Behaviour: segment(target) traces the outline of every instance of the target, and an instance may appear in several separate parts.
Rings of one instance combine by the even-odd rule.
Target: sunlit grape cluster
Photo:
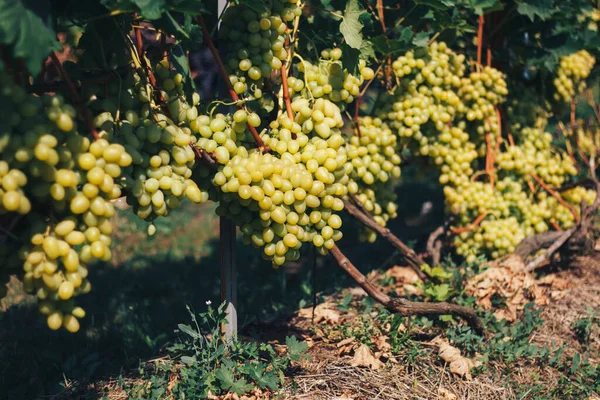
[[[223,16],[219,33],[220,39],[226,43],[224,61],[234,89],[239,95],[247,92],[255,98],[263,97],[264,81],[270,78],[273,71],[280,69],[288,56],[288,50],[284,47],[290,24],[296,17],[301,15],[302,10],[297,0],[275,0],[271,2],[263,2],[258,6],[261,10],[241,4],[229,6]]]
[[[342,54],[342,50],[338,48],[329,49],[323,50],[318,64],[312,64],[307,61],[301,61],[298,65],[299,72],[303,73],[303,79],[299,78],[290,77],[289,81],[290,93],[292,98],[303,91],[305,87],[308,92],[308,97],[319,98],[325,98],[336,104],[343,110],[347,104],[351,103],[359,95],[361,86],[365,80],[371,80],[374,76],[374,72],[371,68],[366,66],[366,62],[363,59],[358,61],[359,76],[355,76],[351,74],[343,68],[341,60]]]
[[[416,151],[432,160],[440,172],[439,181],[444,187],[447,213],[456,216],[454,243],[458,252],[472,262],[480,253],[495,258],[511,252],[526,236],[556,227],[567,228],[574,224],[575,218],[570,210],[541,188],[533,176],[544,182],[547,187],[559,187],[577,172],[572,159],[552,146],[552,135],[545,132],[548,115],[536,111],[518,102],[509,108],[509,114],[516,122],[510,125],[514,138],[514,144],[502,139],[498,118],[500,112],[496,107],[505,101],[508,91],[503,75],[491,67],[477,67],[475,72],[466,73],[464,56],[455,54],[444,43],[434,43],[425,49],[408,52],[393,62],[392,66],[400,84],[379,115],[397,133],[401,142],[417,147]],[[578,211],[576,201],[584,195],[578,191],[575,196],[566,195],[566,200]],[[491,171],[484,170],[483,163],[491,160],[494,165]]]
[[[155,74],[162,97],[166,103],[167,111],[163,110],[155,103],[153,90],[146,81],[136,73],[129,77],[125,86],[111,85],[106,99],[99,95],[90,106],[93,110],[107,110],[97,114],[95,118],[96,125],[100,132],[123,143],[133,160],[132,167],[124,171],[124,184],[127,188],[128,202],[133,205],[135,213],[141,218],[151,222],[160,216],[165,216],[186,198],[200,204],[208,201],[208,194],[202,191],[191,178],[196,156],[192,146],[196,140],[191,128],[197,126],[199,96],[194,94],[191,104],[187,102],[184,95],[181,75],[170,69],[167,62],[163,61],[155,66]],[[121,98],[120,108],[110,100],[118,96]],[[150,224],[149,233],[155,232],[155,228]]]
[[[400,167],[401,159],[398,153],[397,136],[378,118],[364,117],[359,120],[358,128],[355,135],[350,137],[346,146],[348,158],[348,162],[351,166],[350,181],[348,185],[348,192],[355,195],[364,207],[373,217],[378,224],[385,226],[388,220],[395,218],[397,214],[396,196],[393,190],[394,186],[392,180],[400,177]],[[376,238],[376,233],[365,229],[361,234],[361,238],[370,242],[374,242]]]
[[[119,184],[123,170],[132,163],[132,158],[120,144],[112,143],[103,138],[93,142],[78,133],[74,119],[76,110],[63,103],[61,96],[45,95],[41,97],[27,94],[7,76],[1,75],[0,80],[3,89],[1,94],[10,106],[11,124],[9,131],[1,132],[2,148],[0,165],[3,190],[3,206],[6,212],[25,214],[24,219],[15,226],[15,232],[25,241],[18,253],[11,241],[0,243],[0,257],[3,269],[20,263],[22,270],[18,275],[22,277],[24,289],[38,297],[41,312],[47,316],[48,326],[52,329],[63,327],[72,332],[79,330],[78,318],[84,317],[84,310],[75,306],[72,297],[89,292],[91,286],[87,278],[87,265],[94,259],[108,260],[111,256],[110,246],[113,227],[109,220],[115,211],[111,201],[121,195]]]
[[[561,58],[556,78],[553,80],[557,92],[554,95],[554,99],[558,101],[571,102],[576,94],[582,91],[586,85],[585,80],[589,75],[595,64],[595,57],[586,50],[581,50],[577,52]]]

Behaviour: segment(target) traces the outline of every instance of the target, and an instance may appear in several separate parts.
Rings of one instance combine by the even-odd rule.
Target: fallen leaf
[[[345,393],[340,396],[332,397],[331,400],[354,400],[354,398],[349,394]]]
[[[351,353],[351,352],[356,346],[355,337],[352,337],[345,339],[338,343],[337,344],[338,352],[338,356],[343,356],[343,355]]]
[[[412,284],[421,281],[421,280],[415,271],[409,267],[394,266],[386,271],[385,275],[392,277],[399,283]]]
[[[524,272],[524,263],[516,254],[489,263],[487,269],[468,280],[465,286],[466,293],[475,297],[478,305],[485,310],[491,310],[495,308],[492,301],[493,297],[498,296],[505,299],[505,307],[493,310],[497,319],[515,320],[526,304],[533,301],[540,305],[547,304],[549,300],[547,288],[538,285],[532,275]]]
[[[357,297],[364,297],[367,295],[365,291],[362,288],[358,287],[354,287],[349,290],[350,295],[351,294]]]
[[[456,400],[458,399],[457,395],[456,395],[452,393],[446,389],[442,387],[441,386],[438,390],[438,400]]]
[[[472,380],[470,369],[481,364],[477,361],[475,361],[461,355],[460,350],[455,347],[450,345],[447,339],[438,336],[429,343],[438,346],[438,354],[442,360],[449,364],[450,370],[451,372],[468,380]]]
[[[355,352],[354,358],[351,360],[351,365],[355,367],[368,367],[372,369],[377,370],[383,366],[383,363],[377,358],[375,356],[369,347],[364,344],[362,344]]]
[[[314,322],[317,323],[324,321],[327,323],[336,324],[340,323],[340,315],[337,310],[333,309],[334,305],[329,303],[320,303],[314,310]],[[308,319],[312,319],[313,311],[312,306],[307,308],[303,308],[298,311],[298,316]]]

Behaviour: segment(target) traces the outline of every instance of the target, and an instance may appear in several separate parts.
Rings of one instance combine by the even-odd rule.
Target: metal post
[[[236,251],[236,228],[234,223],[229,219],[224,217],[220,217],[220,252],[221,274],[221,302],[226,302],[226,319],[227,323],[221,326],[221,332],[227,340],[235,339],[237,335],[237,287],[236,264],[235,249]]]
[[[221,332],[226,340],[235,340],[238,330],[237,307],[237,287],[236,264],[236,227],[232,220],[224,217],[220,217],[220,250],[221,284],[221,301],[226,303],[226,323],[222,324],[221,328]],[[228,4],[228,0],[218,0],[217,5],[218,10],[217,15],[221,16]]]

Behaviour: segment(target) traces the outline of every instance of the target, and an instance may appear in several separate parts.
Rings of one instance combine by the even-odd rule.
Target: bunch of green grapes
[[[4,242],[0,244],[0,258],[4,269],[19,264],[23,271],[17,275],[21,277],[26,291],[38,297],[41,312],[46,316],[50,329],[58,329],[62,326],[73,333],[79,329],[78,318],[84,317],[84,311],[74,305],[72,298],[91,289],[86,266],[94,259],[110,260],[112,225],[108,219],[115,213],[111,200],[122,196],[119,184],[123,170],[131,164],[132,158],[121,145],[102,139],[92,142],[87,138],[78,134],[74,120],[75,112],[73,108],[64,104],[61,97],[46,95],[39,97],[27,94],[4,74],[0,79],[4,104],[8,104],[11,125],[7,131],[0,133],[2,145],[0,167],[3,172],[3,207],[7,213],[25,214],[24,219],[16,226],[13,237],[23,241],[18,243]],[[18,252],[14,252],[15,245],[22,247]]]
[[[95,115],[95,123],[101,134],[122,142],[133,160],[132,166],[124,172],[124,184],[127,188],[127,202],[132,205],[137,216],[150,222],[161,216],[167,216],[170,210],[178,207],[186,197],[196,203],[205,203],[208,199],[208,193],[201,190],[191,178],[196,156],[194,149],[196,138],[191,132],[199,117],[196,106],[199,102],[199,96],[193,95],[191,104],[187,103],[183,93],[181,75],[170,69],[167,62],[163,61],[155,66],[155,74],[162,97],[166,101],[166,105],[157,105],[154,100],[153,89],[139,74],[133,73],[124,83],[110,85],[106,99],[96,95],[90,106],[94,111],[106,110]],[[147,230],[151,235],[157,230],[152,223]],[[113,102],[114,98],[120,99],[120,105]],[[166,112],[161,106],[166,107]]]
[[[497,182],[495,189],[487,182],[475,181],[468,185],[454,187],[449,185],[444,187],[446,201],[447,213],[457,216],[457,227],[468,227],[481,215],[485,215],[484,219],[477,225],[454,236],[454,243],[457,253],[463,255],[468,262],[473,262],[481,253],[496,258],[514,251],[516,247],[524,238],[533,233],[546,231],[548,227],[544,220],[550,217],[548,208],[535,205],[523,189],[522,181],[507,177]]]
[[[260,12],[255,8],[240,4],[233,4],[228,7],[223,16],[221,28],[219,30],[219,35],[224,44],[225,52],[224,61],[235,91],[240,95],[249,92],[251,96],[258,99],[263,96],[264,81],[270,79],[273,71],[280,69],[288,56],[288,52],[285,48],[285,43],[288,33],[289,24],[303,12],[297,0],[275,0],[271,2],[265,2],[260,5]]]
[[[390,179],[396,179],[400,177],[400,167],[401,159],[398,154],[399,150],[396,136],[387,125],[378,118],[364,117],[359,119],[357,135],[350,137],[346,146],[348,162],[351,166],[350,181],[348,185],[348,192],[355,195],[365,208],[373,217],[378,224],[385,226],[388,220],[395,218],[397,214],[396,196]],[[365,229],[361,234],[361,239],[374,242],[377,236],[375,232]]]
[[[589,75],[595,64],[595,57],[585,50],[581,50],[577,52],[561,58],[556,77],[553,82],[556,88],[556,92],[553,97],[557,101],[571,102],[576,94],[581,92],[586,86],[585,80]]]
[[[346,194],[348,181],[344,138],[339,129],[344,124],[339,108],[327,100],[319,99],[313,102],[303,99],[296,99],[292,104],[293,120],[283,113],[269,124],[269,130],[263,132],[261,136],[265,144],[272,150],[272,154],[264,154],[253,148],[253,144],[239,139],[246,136],[246,121],[256,126],[260,125],[260,118],[255,114],[240,110],[231,115],[217,114],[213,117],[201,114],[193,124],[193,131],[199,134],[198,147],[213,155],[218,165],[216,172],[208,172],[217,191],[210,191],[212,199],[219,202],[217,211],[220,215],[229,217],[239,225],[245,242],[262,248],[264,257],[272,261],[274,266],[282,265],[285,261],[297,259],[302,243],[313,243],[323,255],[341,238],[341,218],[336,213],[343,209],[342,197]]]
[[[216,161],[221,164],[226,164],[237,152],[239,146],[248,146],[254,143],[254,140],[246,125],[247,123],[254,127],[259,127],[261,123],[260,117],[255,113],[242,110],[237,110],[235,113],[226,115],[219,113],[212,117],[208,115],[200,115],[195,120],[190,123],[190,129],[194,135],[199,136],[196,142],[197,147],[204,150],[209,153],[214,154]]]
[[[485,152],[485,135],[488,134],[494,141],[499,129],[495,108],[504,98],[507,93],[506,84],[501,73],[493,68],[485,67],[481,71],[465,75],[465,56],[455,53],[444,43],[433,43],[426,48],[417,52],[411,51],[395,60],[392,65],[395,75],[400,83],[390,100],[389,105],[381,110],[380,117],[396,130],[403,141],[414,140],[421,154],[427,155],[435,148],[445,147],[457,149],[470,140],[475,144],[478,152]],[[440,137],[450,140],[439,141]],[[459,128],[462,132],[456,131],[455,127]],[[461,168],[467,172],[470,168]]]
[[[298,69],[303,75],[303,79],[292,77],[289,78],[289,82],[290,96],[293,98],[304,90],[308,91],[310,97],[327,99],[339,106],[342,110],[358,96],[360,92],[360,87],[365,80],[371,80],[374,76],[374,72],[371,68],[367,66],[365,60],[359,60],[358,66],[360,75],[355,77],[342,67],[341,56],[342,58],[342,50],[338,48],[329,49],[323,50],[318,64],[312,64],[307,61],[303,61],[298,64]]]

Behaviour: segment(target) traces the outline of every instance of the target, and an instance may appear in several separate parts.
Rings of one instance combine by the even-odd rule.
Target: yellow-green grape
[[[371,68],[367,67],[365,60],[359,60],[358,66],[359,70],[359,75],[355,76],[343,69],[341,61],[342,50],[338,48],[324,50],[318,64],[312,64],[306,60],[298,64],[299,71],[303,73],[303,79],[292,77],[288,80],[291,97],[305,97],[324,98],[334,103],[343,110],[347,104],[352,102],[360,95],[360,88],[364,81],[374,78],[374,72]],[[306,96],[307,93],[311,95]]]
[[[265,80],[271,79],[272,72],[281,68],[288,56],[288,52],[285,47],[288,29],[295,18],[301,16],[301,9],[296,1],[280,0],[262,3],[260,9],[248,7],[242,4],[229,6],[223,16],[223,23],[219,31],[220,40],[225,43],[226,53],[224,58],[230,81],[236,92],[241,95],[249,91],[251,98],[261,98]]]
[[[196,203],[205,203],[208,199],[208,193],[201,190],[192,178],[192,171],[196,156],[192,146],[196,146],[197,139],[192,130],[198,131],[199,123],[202,119],[198,114],[199,96],[193,95],[189,104],[183,94],[183,77],[170,68],[168,63],[165,59],[154,67],[161,96],[166,100],[170,117],[157,110],[151,110],[148,104],[153,97],[152,90],[139,75],[133,74],[131,87],[121,92],[121,96],[128,99],[124,105],[128,108],[120,112],[121,119],[108,119],[111,125],[103,123],[104,128],[118,131],[132,165],[123,172],[128,190],[128,202],[133,205],[134,211],[140,218],[151,221],[159,217],[168,215],[171,209],[177,208],[186,197]],[[118,173],[113,161],[106,160],[106,174],[112,177]],[[94,179],[100,180],[100,176],[90,171]],[[110,153],[115,161],[119,155]],[[97,255],[102,251],[97,248]]]
[[[351,170],[350,175],[351,180],[348,185],[348,192],[357,196],[358,199],[380,225],[385,226],[388,220],[396,217],[397,206],[395,202],[396,196],[393,190],[392,180],[400,177],[400,159],[396,136],[389,127],[378,118],[364,117],[359,119],[358,128],[355,135],[351,137],[346,147],[348,157],[347,168]],[[363,230],[361,234],[361,239],[373,242],[376,238],[376,234],[369,230]]]
[[[103,127],[100,140],[92,141],[79,133],[74,119],[75,109],[65,103],[60,95],[44,95],[40,97],[27,94],[6,75],[0,74],[1,97],[14,119],[9,131],[2,134],[0,157],[0,213],[13,212],[23,214],[11,237],[0,245],[0,261],[3,271],[10,271],[22,279],[24,290],[38,297],[41,314],[46,315],[50,329],[59,329],[65,321],[65,328],[71,331],[79,329],[78,322],[68,316],[74,308],[73,298],[90,290],[91,286],[87,278],[87,266],[96,258],[108,261],[111,255],[110,249],[112,226],[109,220],[115,212],[111,200],[121,196],[120,186],[123,169],[131,166],[132,158],[121,144],[112,143],[108,122],[112,114],[97,114],[94,120]],[[15,246],[22,246],[18,252],[14,251]],[[18,237],[18,242],[13,242],[12,237]],[[100,247],[102,251],[90,252]],[[20,265],[20,271],[12,268]]]
[[[586,50],[581,50],[570,55],[561,57],[556,77],[553,82],[555,86],[556,92],[553,98],[557,101],[571,102],[576,94],[581,92],[586,86],[585,80],[590,74],[595,64],[595,57]]]

